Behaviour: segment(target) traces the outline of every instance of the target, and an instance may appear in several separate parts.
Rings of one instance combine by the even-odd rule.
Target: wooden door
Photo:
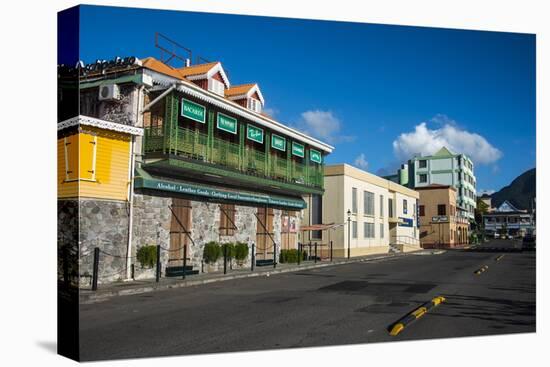
[[[260,207],[257,213],[257,221],[256,244],[256,258],[260,260],[265,260],[273,258],[274,245],[272,239],[274,235],[273,228],[273,218],[274,216],[272,208],[268,208]]]
[[[297,249],[297,235],[296,220],[297,220],[295,211],[283,211],[282,216],[281,244],[281,249]]]
[[[171,209],[172,213],[170,233],[170,242],[169,261],[168,266],[183,266],[184,249],[188,246],[192,223],[191,218],[191,205],[189,200],[174,198]],[[187,257],[189,257],[189,251],[187,251]]]

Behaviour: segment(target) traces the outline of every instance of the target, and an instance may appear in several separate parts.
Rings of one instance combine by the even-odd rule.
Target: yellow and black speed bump
[[[484,265],[484,266],[480,268],[474,272],[477,275],[479,275],[484,272],[489,269],[488,265]]]
[[[504,256],[504,254],[499,255],[496,259],[495,257],[495,261],[500,261]]]
[[[445,301],[445,297],[439,296],[434,298],[430,301],[425,303],[399,320],[393,324],[388,328],[389,334],[392,336],[396,336],[411,323],[423,316],[429,311],[433,308],[437,306],[441,303]]]

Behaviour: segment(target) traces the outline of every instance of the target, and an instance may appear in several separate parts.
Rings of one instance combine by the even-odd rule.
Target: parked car
[[[499,239],[500,238],[500,234],[498,233],[494,233],[494,237],[495,239]]]
[[[532,234],[526,234],[523,238],[522,245],[522,249],[527,250],[536,248],[536,236]]]

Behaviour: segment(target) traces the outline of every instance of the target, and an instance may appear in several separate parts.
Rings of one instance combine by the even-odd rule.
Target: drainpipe
[[[128,239],[127,248],[126,271],[126,280],[131,280],[132,248],[133,217],[133,213],[134,179],[134,169],[135,161],[134,152],[135,136],[132,136],[131,140],[130,151],[129,185],[128,198],[129,207],[128,216]]]
[[[127,247],[126,270],[126,280],[131,280],[132,274],[131,269],[132,261],[133,217],[134,180],[135,160],[134,148],[135,150],[135,136],[132,135],[130,147],[130,161],[128,177],[129,180],[128,197],[129,208],[128,213],[129,216],[128,221],[128,240]],[[142,114],[139,113],[144,86],[142,85],[138,88],[137,95],[137,101],[136,126],[142,126]]]

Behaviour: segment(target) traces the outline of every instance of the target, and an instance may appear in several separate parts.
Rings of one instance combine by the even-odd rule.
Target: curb
[[[111,297],[140,294],[156,291],[181,288],[231,280],[256,277],[268,277],[272,275],[294,272],[325,267],[374,261],[394,258],[416,254],[413,252],[408,253],[388,254],[367,258],[353,259],[329,263],[323,263],[303,265],[282,269],[277,269],[270,271],[253,272],[247,273],[228,275],[222,275],[207,279],[192,279],[166,284],[154,283],[133,288],[108,290],[95,293],[87,289],[81,290],[79,300],[80,304],[88,304],[105,301]]]
[[[390,336],[396,336],[402,331],[410,324],[423,316],[432,309],[436,307],[445,301],[445,298],[442,296],[438,296],[429,301],[425,303],[399,320],[388,328]]]

